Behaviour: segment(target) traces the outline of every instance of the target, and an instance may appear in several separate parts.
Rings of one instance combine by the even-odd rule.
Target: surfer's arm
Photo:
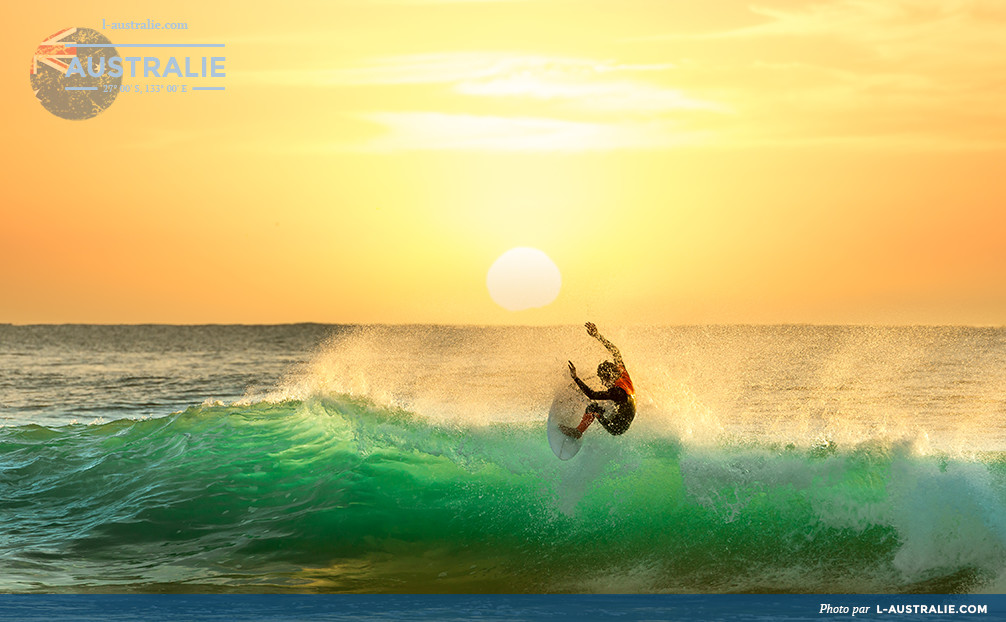
[[[582,392],[589,398],[593,400],[603,400],[620,402],[626,400],[626,393],[620,388],[616,387],[603,391],[596,391],[591,388],[579,378],[574,376],[573,379]]]
[[[574,375],[573,379],[582,392],[590,399],[600,399],[596,396],[599,392],[593,390],[580,379]]]
[[[588,334],[596,339],[612,354],[615,364],[623,369],[625,368],[623,360],[617,347],[612,343],[600,334],[596,327],[592,322],[588,322],[585,324]]]

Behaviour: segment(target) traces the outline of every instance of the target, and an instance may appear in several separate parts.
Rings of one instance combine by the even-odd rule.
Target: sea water
[[[587,382],[607,352],[580,327],[284,326],[0,326],[0,592],[529,592],[1002,592],[1006,582],[1006,330],[993,328],[750,326],[600,328],[620,348],[637,390],[638,416],[627,434],[613,438],[597,425],[586,432],[582,451],[568,463],[557,460],[546,442],[544,420],[555,389],[569,380],[565,362],[572,359]]]

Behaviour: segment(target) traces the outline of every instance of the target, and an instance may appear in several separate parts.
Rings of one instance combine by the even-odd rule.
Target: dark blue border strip
[[[0,595],[0,620],[18,620],[24,622],[50,622],[63,619],[84,622],[140,620],[147,622],[185,620],[194,622],[228,620],[243,622],[296,620],[329,621],[406,620],[448,622],[474,620],[486,621],[531,621],[616,620],[620,622],[668,620],[724,621],[728,620],[763,621],[787,620],[818,621],[882,620],[886,622],[951,620],[964,621],[1006,620],[1006,595],[521,595]]]

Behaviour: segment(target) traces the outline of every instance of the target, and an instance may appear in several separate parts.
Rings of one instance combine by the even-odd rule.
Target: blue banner
[[[810,620],[814,621],[847,620],[977,620],[1006,620],[1006,595],[536,595],[0,595],[0,620],[37,621],[69,620],[84,622],[141,620],[145,622],[172,621],[331,621],[352,620],[521,621],[592,620],[645,621]]]

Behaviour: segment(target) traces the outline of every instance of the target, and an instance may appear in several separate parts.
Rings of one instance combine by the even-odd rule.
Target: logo
[[[40,43],[32,57],[30,79],[35,96],[46,110],[59,117],[71,120],[90,119],[102,113],[119,97],[131,99],[138,95],[168,97],[212,91],[225,91],[219,80],[226,78],[225,56],[209,54],[194,56],[174,51],[198,48],[222,49],[226,45],[222,43],[113,43],[98,31],[89,28],[71,27],[55,32]],[[102,19],[102,27],[149,29],[186,30],[189,26],[183,22],[115,22],[107,24]],[[127,49],[130,55],[120,57],[118,49]]]
[[[46,110],[59,117],[70,120],[83,120],[95,117],[111,106],[119,93],[123,74],[103,70],[113,59],[118,57],[118,53],[109,40],[96,30],[85,28],[67,28],[50,35],[36,48],[31,65],[30,80],[35,96]],[[71,67],[82,67],[84,71],[70,71]]]

